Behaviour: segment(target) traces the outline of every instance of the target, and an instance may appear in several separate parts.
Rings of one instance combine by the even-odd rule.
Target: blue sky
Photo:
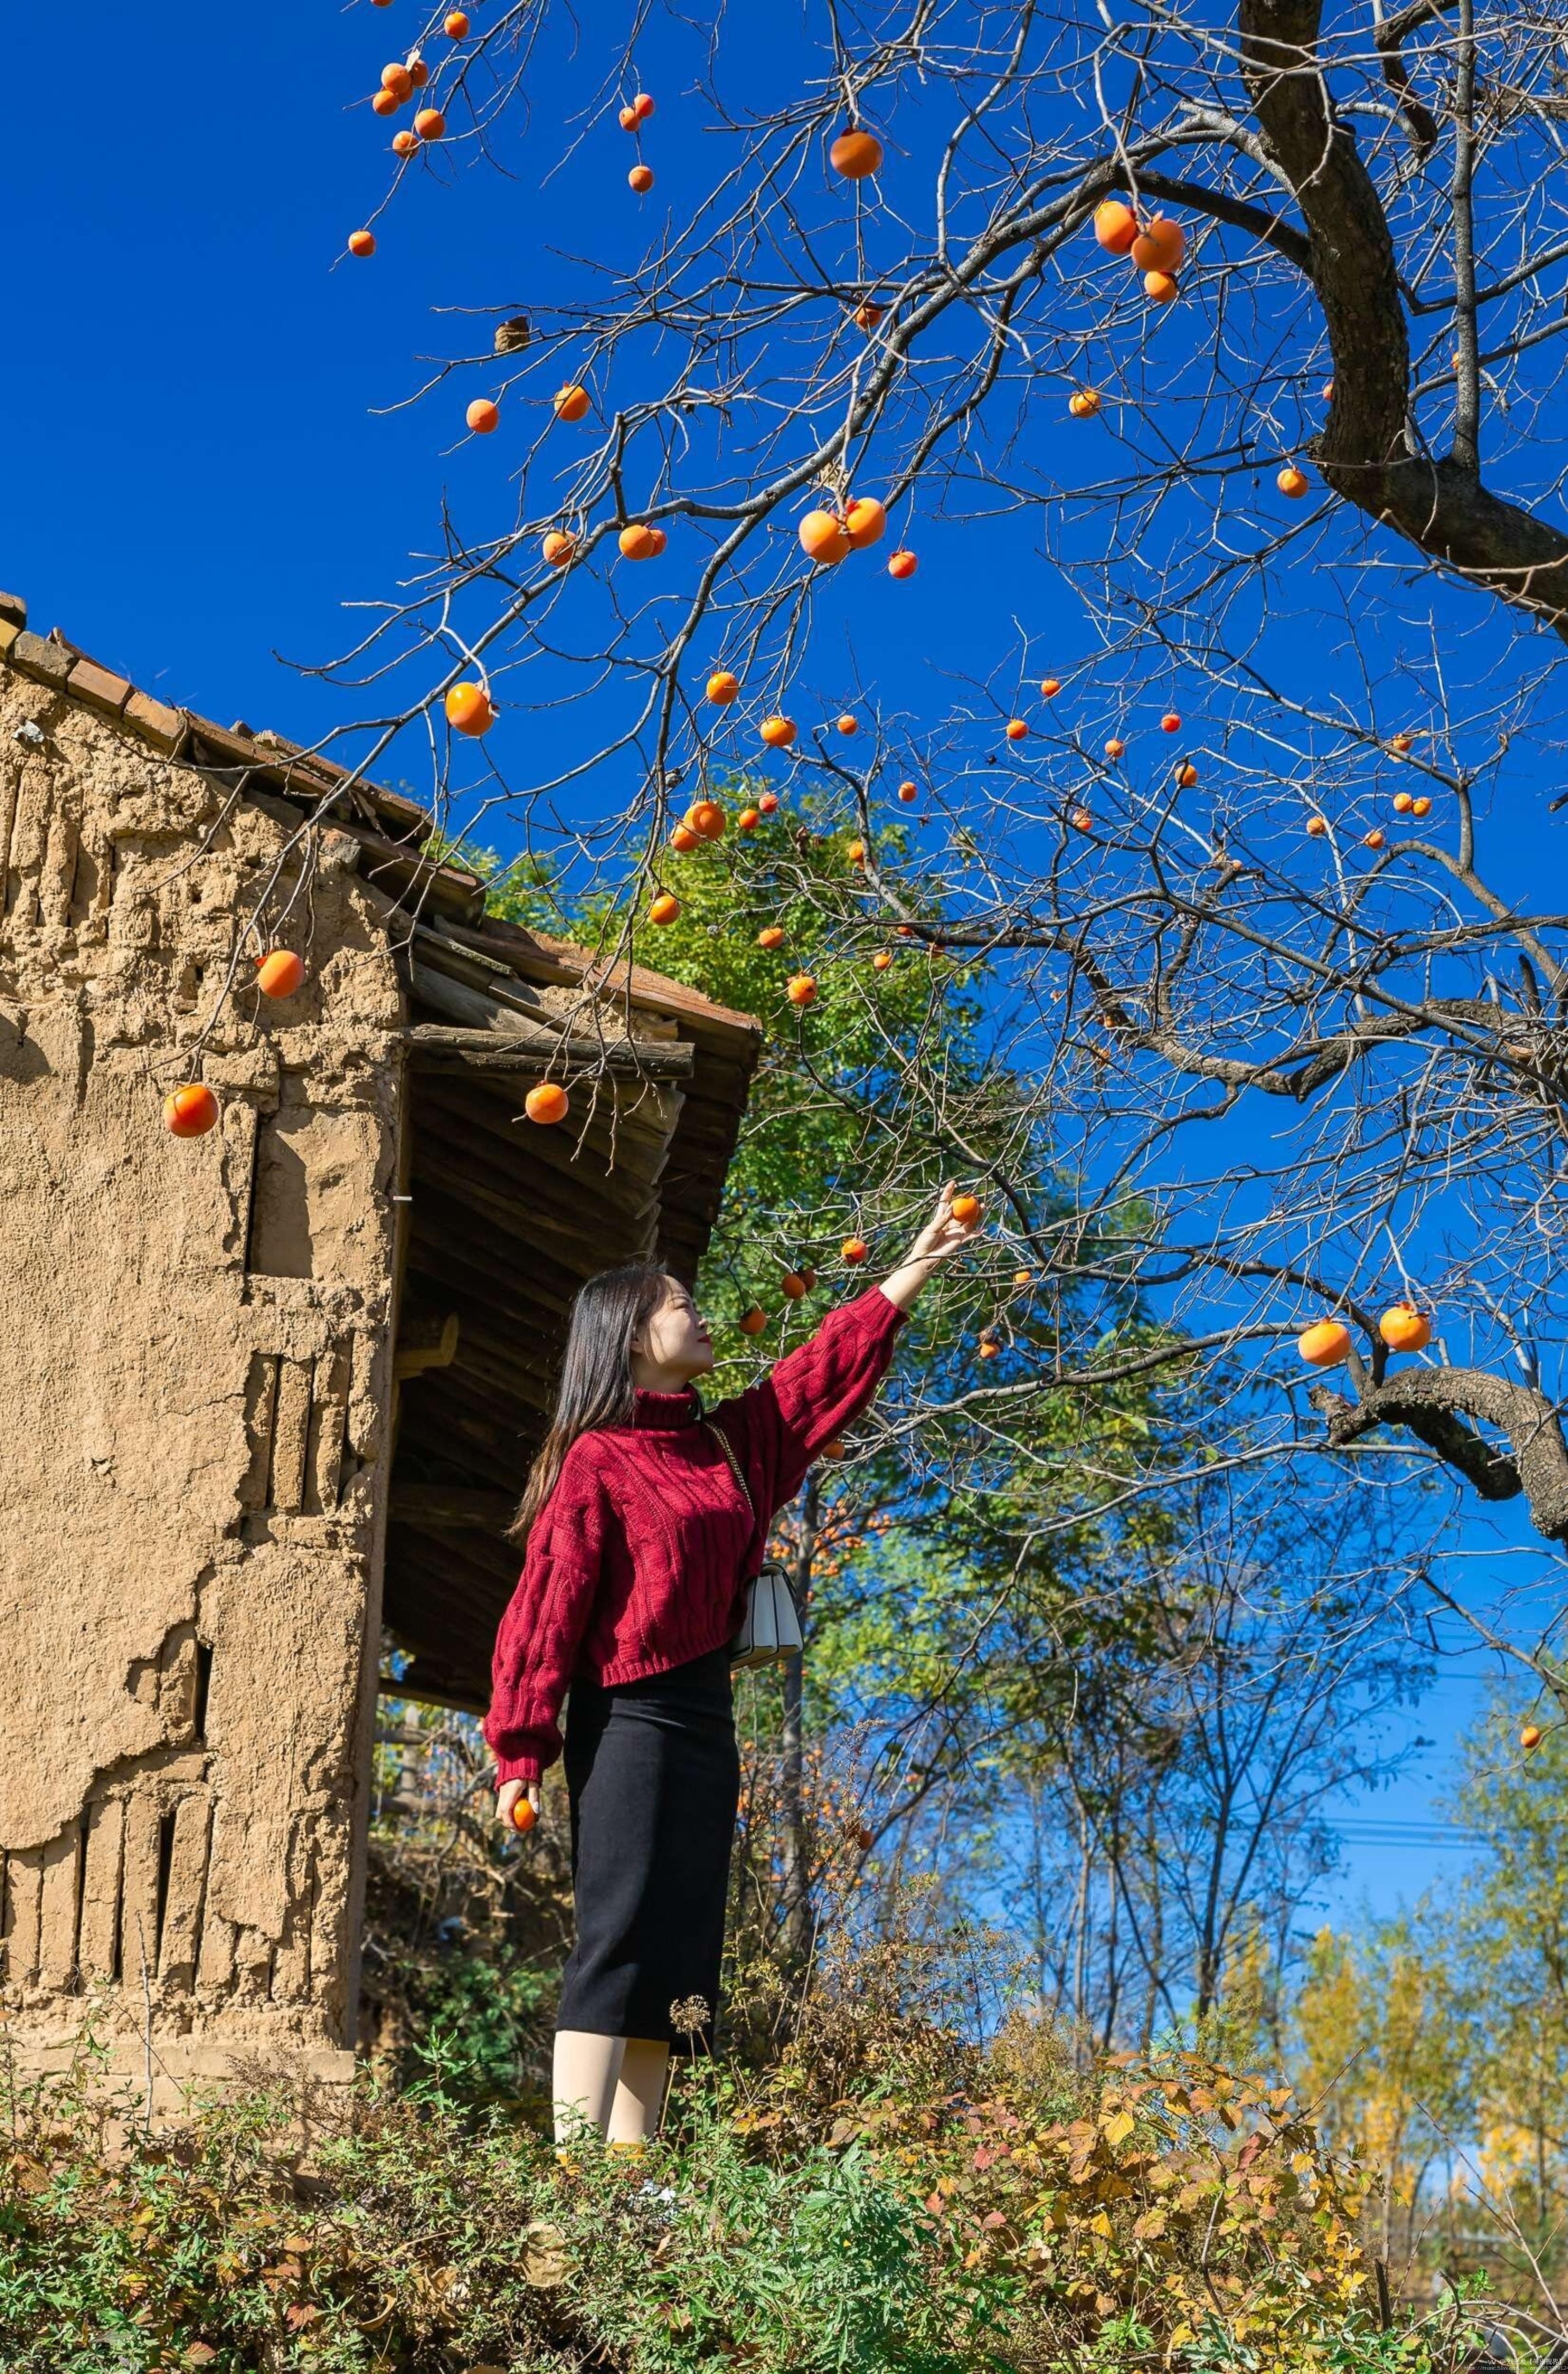
[[[461,407],[485,382],[473,375],[409,409],[393,409],[425,376],[416,357],[454,353],[474,341],[438,307],[526,307],[571,283],[566,250],[631,261],[691,163],[679,90],[689,61],[650,46],[646,74],[662,96],[648,144],[662,178],[650,210],[626,192],[627,143],[597,121],[547,182],[595,62],[545,50],[529,74],[532,129],[518,122],[502,156],[512,178],[443,162],[444,188],[413,175],[367,264],[343,257],[345,234],[371,216],[387,182],[386,133],[361,102],[414,24],[408,1],[335,11],[286,0],[274,6],[125,13],[89,0],[70,18],[68,74],[56,19],[22,10],[8,29],[12,90],[30,95],[8,120],[11,332],[0,394],[7,485],[0,582],[29,598],[35,628],[52,625],[146,688],[214,715],[309,738],[355,715],[355,699],[278,664],[323,661],[353,631],[344,602],[383,595],[433,536],[442,496],[493,526],[509,510],[507,437],[462,441]],[[1083,634],[1043,569],[993,546],[981,568],[973,530],[937,523],[923,529],[921,576],[877,603],[830,614],[816,664],[825,693],[919,650],[942,672],[985,674],[1024,628],[1070,659]],[[1405,1826],[1353,1838],[1334,1909],[1343,1918],[1364,1893],[1385,1905],[1454,1863],[1432,1806],[1454,1727],[1471,1713],[1483,1668],[1473,1653],[1447,1671],[1420,1719],[1437,1742],[1409,1779],[1358,1819]],[[759,64],[771,62],[777,30],[753,35]]]

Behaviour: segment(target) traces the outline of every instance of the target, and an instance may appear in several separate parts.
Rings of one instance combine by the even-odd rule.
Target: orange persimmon
[[[449,724],[455,730],[468,735],[481,735],[489,729],[497,713],[485,688],[476,682],[463,681],[450,688],[445,698],[445,712]]]
[[[272,998],[286,998],[295,993],[302,984],[305,977],[305,967],[301,958],[294,952],[283,949],[274,949],[257,960],[256,986],[265,995]]]
[[[807,513],[798,524],[797,535],[802,549],[818,565],[830,565],[842,560],[853,549],[844,521],[836,513],[821,509],[814,509]]]
[[[528,1091],[525,1100],[525,1112],[530,1121],[542,1125],[557,1124],[565,1118],[570,1109],[570,1100],[566,1090],[558,1084],[547,1081],[539,1084]]]
[[[878,499],[867,496],[856,496],[848,502],[843,514],[843,526],[851,546],[854,549],[863,549],[878,540],[886,530],[887,515],[885,507]]]
[[[1432,1319],[1407,1300],[1396,1303],[1381,1314],[1378,1324],[1383,1340],[1391,1349],[1413,1352],[1421,1350],[1430,1343],[1432,1332]]]
[[[830,148],[829,160],[834,171],[846,179],[856,181],[874,175],[880,168],[883,159],[882,145],[874,135],[863,128],[847,128],[835,138]]]
[[[1297,1339],[1297,1351],[1302,1359],[1309,1364],[1323,1367],[1337,1365],[1346,1357],[1350,1345],[1350,1331],[1341,1322],[1326,1318],[1308,1327]]]
[[[1106,200],[1096,207],[1093,218],[1094,236],[1101,246],[1112,254],[1127,254],[1138,234],[1138,223],[1131,208],[1119,200]]]
[[[1185,236],[1182,225],[1171,218],[1157,215],[1143,225],[1128,248],[1132,262],[1140,271],[1173,275],[1179,268],[1185,256]]]
[[[190,1083],[177,1088],[164,1098],[163,1113],[166,1127],[174,1135],[183,1138],[195,1137],[210,1131],[218,1120],[219,1111],[218,1100],[211,1088],[202,1083]]]

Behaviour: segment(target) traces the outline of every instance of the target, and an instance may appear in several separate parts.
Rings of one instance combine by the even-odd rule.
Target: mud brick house
[[[477,879],[422,856],[424,814],[265,733],[224,728],[147,697],[0,598],[0,2008],[23,2066],[59,2065],[90,2025],[131,2078],[151,2066],[155,2104],[249,2064],[337,2081],[351,2068],[373,1717],[383,1623],[413,1660],[398,1692],[482,1710],[494,1629],[516,1562],[500,1535],[545,1413],[569,1299],[582,1277],[653,1249],[690,1276],[713,1225],[759,1041],[755,1025],[666,981],[487,918]],[[286,1002],[260,998],[241,926],[261,900],[266,937],[306,958],[306,985]],[[182,1142],[162,1126],[162,1095],[190,1076],[217,1090],[221,1119],[208,1135]],[[551,1129],[521,1119],[524,1096],[547,1067],[572,1088],[572,1117]]]

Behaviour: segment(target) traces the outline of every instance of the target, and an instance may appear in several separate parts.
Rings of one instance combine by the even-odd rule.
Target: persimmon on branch
[[[535,255],[527,316],[499,301],[493,347],[442,361],[417,394],[451,419],[455,382],[511,470],[511,509],[442,520],[440,542],[326,675],[375,694],[377,753],[401,727],[426,736],[446,829],[493,821],[599,907],[608,965],[647,953],[701,867],[730,867],[733,901],[781,938],[772,1019],[810,1044],[826,1006],[850,1000],[880,1036],[878,1075],[831,1091],[923,1117],[857,1228],[896,1227],[934,1149],[978,1158],[996,1195],[997,1257],[971,1277],[983,1372],[932,1402],[965,1413],[1214,1354],[1237,1444],[1289,1401],[1279,1443],[1402,1443],[1486,1499],[1523,1497],[1542,1536],[1568,1539],[1568,1465],[1555,1395],[1516,1351],[1560,1334],[1568,929],[1548,863],[1524,868],[1499,811],[1549,785],[1562,740],[1568,547],[1558,509],[1562,240],[1550,193],[1563,159],[1551,27],[1470,0],[1323,18],[1315,0],[1240,0],[1231,19],[1177,6],[829,9],[777,39],[769,105],[758,108],[741,12],[701,39],[638,7],[570,57],[558,0],[518,0],[447,34],[438,12],[405,60],[417,130],[398,115],[395,178],[375,218],[383,269],[405,206],[437,203],[447,163],[494,159],[553,191],[574,171],[635,172],[643,238],[629,262]],[[973,682],[937,651],[871,683],[844,676],[845,590],[895,605],[928,540],[973,570],[1016,572],[1021,608],[1052,588],[1050,635],[1027,623]],[[984,1000],[1011,1106],[945,1068],[941,1035],[878,996],[925,966],[933,1014],[961,981]],[[1347,1391],[1317,1384],[1300,1410],[1276,1347],[1323,1315],[1351,1321]],[[671,832],[690,801],[777,798],[746,848]],[[1378,1310],[1411,1299],[1436,1313],[1442,1359],[1388,1356]],[[524,73],[567,78],[579,95],[557,147],[525,105]],[[902,548],[891,580],[848,530],[857,497],[880,535]],[[548,767],[519,716],[536,703],[557,711]],[[479,732],[442,732],[442,706],[462,684]],[[821,1003],[791,1009],[784,977],[810,978]]]

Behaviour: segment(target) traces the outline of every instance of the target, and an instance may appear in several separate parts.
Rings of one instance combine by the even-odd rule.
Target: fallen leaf
[[[569,2270],[566,2239],[560,2227],[548,2220],[535,2220],[523,2229],[522,2270],[525,2281],[534,2288],[552,2288],[565,2281]]]

